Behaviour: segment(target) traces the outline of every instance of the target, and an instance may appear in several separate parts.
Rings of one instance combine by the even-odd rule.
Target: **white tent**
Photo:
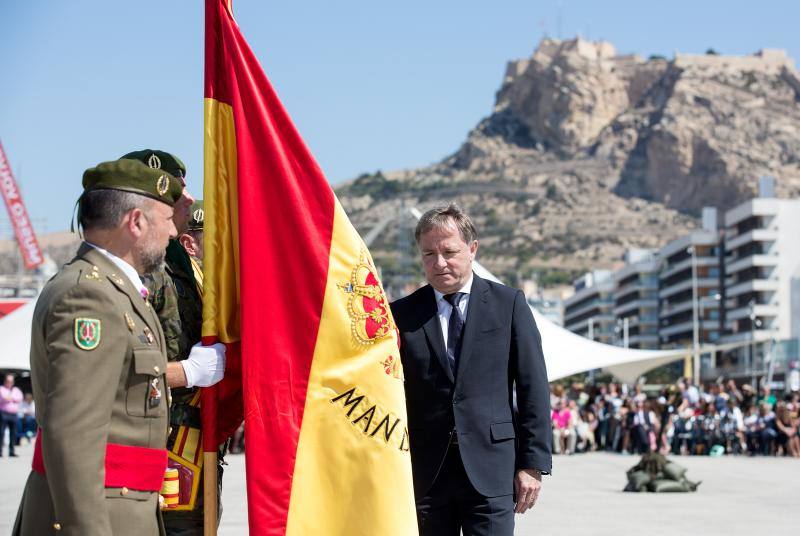
[[[30,370],[29,354],[31,337],[31,323],[36,300],[33,299],[4,317],[0,321],[0,341],[2,341],[2,351],[0,351],[0,369],[7,370]]]
[[[633,383],[643,374],[655,368],[684,358],[687,354],[687,349],[667,350],[650,350],[628,349],[597,342],[575,334],[555,324],[534,309],[533,313],[542,338],[543,348],[550,382],[570,375],[595,369],[605,369],[623,382]]]

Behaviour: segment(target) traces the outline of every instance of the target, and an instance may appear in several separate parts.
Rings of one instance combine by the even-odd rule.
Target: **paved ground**
[[[587,454],[554,458],[554,476],[546,478],[543,494],[533,512],[517,517],[517,534],[534,536],[607,535],[677,536],[681,535],[726,536],[737,535],[770,536],[800,534],[800,461],[782,458],[704,457],[680,458],[679,462],[688,468],[690,479],[704,481],[696,494],[677,494],[621,493],[625,483],[624,471],[636,462],[636,457],[601,454]],[[30,463],[32,448],[23,445],[18,459],[0,458],[0,535],[9,534]],[[240,536],[247,533],[247,517],[245,505],[244,460],[243,456],[229,456],[229,465],[225,473],[224,512],[220,536]]]

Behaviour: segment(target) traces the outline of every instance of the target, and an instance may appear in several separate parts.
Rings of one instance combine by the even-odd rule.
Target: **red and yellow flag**
[[[215,396],[204,400],[204,444],[212,448],[238,424],[237,412],[244,409],[250,534],[333,535],[404,535],[417,533],[401,365],[395,324],[369,252],[348,219],[323,174],[290,119],[235,22],[229,0],[206,0],[205,165],[204,339],[228,343],[229,361],[225,380],[217,386]],[[217,422],[213,422],[215,398]]]

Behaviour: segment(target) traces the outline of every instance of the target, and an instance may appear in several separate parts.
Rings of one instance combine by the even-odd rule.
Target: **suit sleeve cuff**
[[[516,466],[517,470],[526,469],[531,469],[539,471],[542,475],[550,475],[552,470],[552,457],[544,457],[533,455],[523,455],[517,457],[517,461]]]

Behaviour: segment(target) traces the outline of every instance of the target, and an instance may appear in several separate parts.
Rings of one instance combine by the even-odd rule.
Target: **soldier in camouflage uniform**
[[[204,248],[204,205],[203,200],[195,200],[191,207],[188,228],[186,232],[178,236],[178,240],[189,255],[192,266],[194,276],[202,298],[203,276],[202,268]]]
[[[187,358],[201,339],[202,311],[202,281],[195,277],[192,259],[178,240],[172,239],[167,247],[164,266],[142,279],[150,292],[149,299],[161,322],[166,340],[167,357],[171,364],[167,377],[172,391],[172,403],[170,411],[171,431],[167,447],[171,452],[175,452],[176,438],[188,428],[197,430],[202,428],[199,404],[199,392],[197,385],[190,381],[191,369],[185,370],[186,378],[182,377],[180,368],[174,368],[179,362],[186,369]],[[164,510],[164,522],[168,536],[202,535],[203,529],[202,479],[199,474],[196,496],[192,509]],[[181,179],[185,178],[186,168],[178,158],[166,152],[154,150],[144,150],[127,154],[123,158],[135,159],[159,167]],[[184,187],[184,196],[175,206],[174,222],[179,236],[188,232],[192,215],[197,209],[193,207],[194,200]],[[202,457],[193,450],[188,456],[199,467],[202,463]],[[221,487],[222,468],[218,467],[218,473]]]

